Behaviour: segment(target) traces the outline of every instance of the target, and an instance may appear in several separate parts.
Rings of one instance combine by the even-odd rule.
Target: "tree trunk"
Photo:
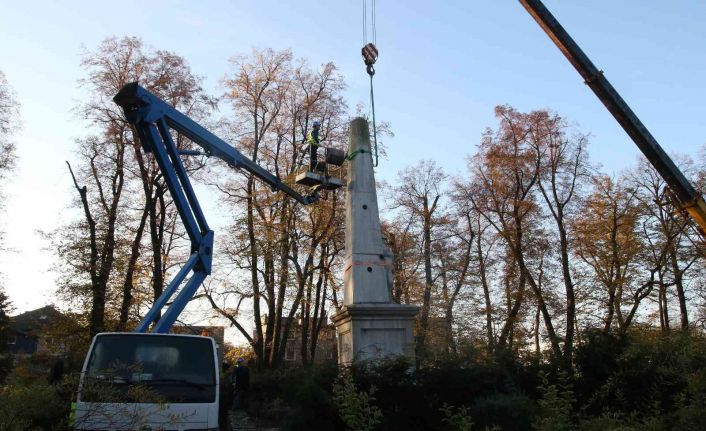
[[[610,237],[611,251],[611,267],[609,273],[608,280],[605,280],[606,287],[608,291],[608,297],[606,305],[607,310],[604,322],[604,327],[603,331],[607,333],[611,331],[615,310],[616,285],[620,276],[620,268],[618,260],[618,246],[617,239],[618,223],[616,209],[614,208],[613,213]]]
[[[688,330],[689,326],[688,313],[683,282],[683,271],[679,265],[676,249],[676,243],[673,243],[669,253],[670,260],[672,271],[674,275],[674,279],[680,310],[680,329],[684,330]]]
[[[250,177],[247,183],[247,206],[246,210],[248,239],[249,243],[250,271],[251,283],[253,291],[253,302],[254,320],[256,335],[256,339],[254,348],[258,363],[258,367],[265,365],[264,344],[260,304],[260,298],[261,298],[258,272],[259,254],[257,248],[257,240],[254,225],[254,178]]]
[[[566,295],[566,325],[567,325],[564,343],[564,349],[563,351],[564,361],[568,368],[571,368],[573,353],[573,341],[575,329],[574,325],[575,317],[575,293],[573,281],[571,276],[567,234],[564,224],[563,217],[563,210],[559,210],[558,215],[557,224],[560,235],[560,250],[562,271]]]
[[[425,280],[420,318],[420,325],[418,337],[417,348],[420,356],[424,356],[426,347],[426,338],[429,326],[429,317],[430,311],[431,293],[433,281],[432,274],[431,251],[432,208],[435,207],[439,197],[437,195],[431,207],[427,195],[425,195],[423,201],[423,253]]]
[[[164,278],[162,252],[163,236],[165,219],[164,208],[160,203],[165,192],[162,186],[155,181],[154,190],[155,194],[151,200],[149,210],[149,218],[150,236],[152,252],[152,279],[153,297],[155,302],[160,297],[163,291],[164,282]],[[161,317],[161,313],[158,313],[155,319],[156,323]]]
[[[479,266],[479,274],[484,295],[485,306],[486,328],[487,348],[489,352],[494,352],[494,338],[492,324],[492,304],[490,296],[490,289],[487,278],[486,269],[486,262],[482,248],[481,237],[480,230],[476,238],[476,249]]]
[[[120,310],[119,321],[117,331],[123,331],[126,329],[128,320],[129,308],[132,304],[132,292],[134,280],[134,273],[140,254],[140,249],[141,241],[149,211],[149,207],[145,204],[135,236],[132,243],[130,256],[128,262],[125,278],[122,291],[123,295]]]

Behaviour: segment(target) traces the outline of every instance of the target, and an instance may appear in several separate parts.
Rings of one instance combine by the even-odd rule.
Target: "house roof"
[[[11,322],[10,327],[15,331],[21,333],[28,333],[33,331],[46,325],[52,325],[64,315],[57,310],[53,306],[49,305],[35,310],[30,311],[11,317]]]

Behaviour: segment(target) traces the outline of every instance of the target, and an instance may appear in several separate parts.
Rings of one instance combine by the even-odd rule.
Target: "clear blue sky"
[[[72,191],[63,160],[73,159],[73,139],[83,134],[82,123],[71,110],[82,96],[77,80],[82,76],[79,63],[82,44],[91,49],[108,36],[139,35],[148,45],[177,52],[188,60],[194,71],[206,78],[205,89],[220,95],[219,81],[226,71],[230,55],[249,52],[252,47],[291,48],[297,56],[308,58],[314,65],[333,60],[340,68],[348,83],[347,96],[350,106],[367,101],[368,81],[359,54],[362,43],[362,1],[260,1],[7,1],[0,12],[0,64],[22,105],[23,132],[17,136],[19,162],[17,174],[7,187],[10,194],[5,215],[8,245],[16,250],[0,259],[8,292],[19,312],[52,302],[53,275],[47,271],[53,259],[35,230],[51,230],[65,215]],[[377,179],[394,180],[398,170],[423,158],[434,158],[452,174],[464,171],[464,156],[472,152],[485,127],[494,125],[493,106],[508,103],[521,110],[550,108],[577,123],[582,131],[592,133],[591,157],[610,174],[634,163],[638,151],[556,48],[517,1],[471,1],[433,2],[378,0],[377,39],[380,55],[375,79],[377,118],[390,121],[397,137],[388,141],[389,159],[381,162]],[[706,141],[706,24],[706,3],[689,0],[662,1],[626,0],[549,0],[545,3],[609,79],[668,151],[695,156]]]

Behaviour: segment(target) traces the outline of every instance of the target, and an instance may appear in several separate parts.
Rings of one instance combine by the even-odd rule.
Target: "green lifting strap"
[[[366,151],[362,149],[360,149],[355,151],[354,151],[347,155],[346,154],[345,160],[350,161],[354,159],[358,154],[365,153]]]
[[[378,149],[376,128],[375,115],[374,99],[373,82],[373,74],[370,74],[370,96],[372,116],[373,130],[374,150],[375,160],[374,167],[378,167]],[[346,156],[346,160],[350,161],[354,159],[359,153],[365,153],[366,151],[361,149],[352,152]]]
[[[374,145],[375,159],[374,167],[378,167],[378,152],[377,135],[376,131],[375,110],[374,100],[373,81],[373,74],[369,74],[370,76],[370,98],[372,114],[373,130]]]

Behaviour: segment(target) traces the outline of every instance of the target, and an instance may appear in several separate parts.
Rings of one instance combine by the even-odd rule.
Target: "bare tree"
[[[16,157],[16,150],[13,138],[20,126],[20,115],[19,110],[20,106],[16,99],[15,95],[8,83],[4,73],[0,70],[0,210],[4,209],[4,184],[5,180],[15,167]],[[0,250],[4,250],[4,231],[0,228]]]
[[[473,188],[461,178],[454,179],[452,197],[455,206],[462,210],[457,212],[461,217],[465,235],[463,240],[465,245],[461,269],[465,271],[466,282],[472,289],[479,287],[481,291],[483,305],[480,311],[484,325],[483,332],[485,336],[487,352],[493,353],[495,344],[493,294],[491,285],[494,278],[490,273],[495,264],[495,258],[497,235],[492,232],[492,226],[488,223],[473,205],[472,196],[468,193],[473,193]]]
[[[639,192],[637,196],[645,213],[644,228],[644,235],[647,241],[646,245],[653,254],[661,256],[662,260],[655,262],[661,264],[657,269],[659,282],[658,302],[661,326],[666,330],[670,328],[669,317],[668,288],[674,286],[678,303],[681,329],[685,330],[689,328],[689,319],[687,306],[686,283],[689,271],[697,268],[695,264],[703,258],[693,243],[699,240],[689,237],[695,234],[690,228],[690,222],[688,216],[681,214],[674,206],[665,182],[662,178],[646,160],[642,159],[631,175],[631,180]]]
[[[342,248],[340,240],[333,239],[340,233],[340,192],[330,193],[326,201],[305,209],[282,193],[276,194],[251,177],[233,179],[217,185],[234,216],[226,249],[227,260],[235,273],[248,272],[248,283],[228,282],[233,288],[228,291],[211,291],[211,299],[221,312],[227,312],[226,302],[252,300],[254,334],[248,338],[254,349],[260,365],[275,367],[282,361],[294,320],[300,319],[302,332],[301,351],[305,362],[314,359],[316,349],[316,340],[326,315],[327,292],[337,284],[330,274],[330,269]],[[282,178],[291,181],[302,165],[303,144],[311,122],[316,119],[322,122],[322,135],[325,145],[339,146],[344,136],[346,107],[340,94],[343,88],[343,81],[332,63],[313,71],[303,60],[294,61],[290,51],[255,50],[250,57],[235,57],[232,62],[234,70],[224,81],[227,90],[226,99],[232,103],[234,115],[231,125],[231,133],[236,144],[245,154]],[[245,334],[244,326],[238,323],[240,331]]]
[[[138,318],[143,305],[161,293],[165,272],[168,268],[165,257],[172,253],[174,239],[182,234],[175,223],[176,215],[152,157],[146,156],[119,107],[112,102],[112,97],[128,82],[137,81],[179,109],[193,115],[207,112],[212,105],[199,86],[200,78],[194,76],[182,58],[172,53],[145,48],[139,38],[107,38],[93,51],[85,51],[81,63],[86,73],[80,84],[87,90],[87,98],[76,109],[90,126],[91,134],[77,141],[79,149],[77,162],[69,168],[78,197],[76,202],[82,213],[81,219],[59,229],[53,236],[59,257],[70,265],[62,268],[60,287],[67,297],[77,297],[90,312],[90,329],[93,334],[106,328],[105,317],[116,320],[115,327],[126,329],[132,306]],[[147,226],[153,244],[147,258],[140,259],[142,236]],[[135,287],[143,284],[151,280],[153,296],[135,295]],[[189,144],[182,136],[176,136],[179,147]],[[148,264],[152,271],[143,271]]]
[[[498,339],[499,346],[505,344],[518,318],[523,301],[525,285],[529,286],[542,316],[554,356],[561,359],[561,349],[545,294],[542,289],[541,277],[546,249],[541,219],[541,211],[536,198],[536,190],[539,174],[535,161],[535,153],[530,143],[532,114],[522,114],[507,106],[500,106],[495,108],[500,125],[496,132],[488,131],[483,138],[479,153],[473,160],[471,166],[474,184],[468,194],[473,206],[502,237],[508,248],[506,267],[518,266],[516,276],[511,278],[512,272],[506,274],[506,296],[508,312],[506,321]],[[516,280],[517,289],[514,294],[510,291],[510,282]]]
[[[586,147],[588,143],[587,136],[579,134],[568,136],[568,126],[565,120],[557,115],[544,111],[538,111],[530,115],[530,140],[536,156],[535,162],[538,171],[537,184],[548,209],[555,222],[559,238],[558,245],[562,277],[565,290],[565,321],[566,329],[564,338],[563,353],[565,363],[570,366],[573,354],[573,342],[575,331],[576,296],[574,283],[572,276],[569,236],[568,230],[569,226],[568,219],[574,213],[581,189],[590,176]]]
[[[393,264],[393,285],[392,300],[397,303],[411,304],[413,293],[416,289],[419,276],[419,271],[423,261],[419,242],[414,229],[414,218],[397,217],[392,222],[382,221],[382,231],[385,242],[394,257]]]
[[[390,209],[399,211],[401,217],[413,220],[419,237],[424,273],[424,281],[422,293],[417,340],[417,349],[422,355],[425,350],[425,342],[429,326],[429,321],[431,306],[431,300],[435,279],[438,275],[433,274],[433,268],[432,243],[435,229],[443,218],[441,197],[444,192],[445,182],[447,178],[440,167],[432,160],[423,160],[416,165],[406,168],[398,174],[397,185],[392,190]]]
[[[451,213],[447,218],[447,222],[442,231],[442,238],[435,243],[435,253],[438,257],[438,265],[440,274],[442,303],[444,316],[446,345],[449,353],[457,354],[457,345],[454,333],[454,310],[462,290],[468,287],[474,252],[474,238],[476,234],[474,230],[474,223],[471,209],[456,201],[452,208]]]

